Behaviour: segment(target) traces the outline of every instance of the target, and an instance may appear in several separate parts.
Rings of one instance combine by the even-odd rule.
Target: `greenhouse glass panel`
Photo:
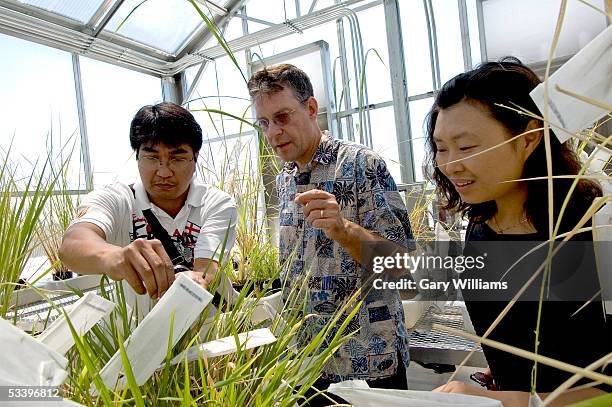
[[[294,1],[278,0],[249,0],[247,3],[246,10],[247,16],[258,19],[277,24],[289,20],[296,18],[296,10]],[[250,25],[249,28],[251,30]]]
[[[225,30],[223,34],[223,38],[227,41],[231,41],[232,40],[243,36],[243,29],[242,25],[243,21],[240,17],[232,17],[229,21]]]
[[[106,31],[112,32],[136,41],[165,51],[169,53],[178,53],[196,31],[204,27],[204,22],[192,4],[185,0],[149,0],[143,3],[142,0],[126,0],[114,15],[105,28]],[[212,13],[199,3],[199,8],[211,18]]]
[[[386,32],[384,28],[386,23],[383,5],[379,5],[357,13],[362,38],[365,66],[360,72],[355,72],[351,38],[351,28],[348,20],[344,19],[344,29],[347,65],[348,65],[350,95],[352,107],[356,108],[362,105],[386,102],[392,99],[392,95]],[[368,26],[381,28],[376,30],[367,30]],[[363,95],[361,95],[361,87],[365,85]],[[365,98],[367,89],[367,101]]]
[[[161,102],[161,85],[159,79],[115,66],[86,58],[81,58],[81,67],[91,162],[94,177],[94,186],[98,187],[119,180],[129,182],[133,182],[137,173],[136,161],[129,143],[129,130],[131,121],[134,115],[142,106]]]
[[[542,0],[535,2],[527,0],[481,0],[484,24],[484,30],[486,41],[486,55],[488,60],[494,61],[504,56],[511,55],[519,58],[525,63],[535,63],[547,60],[555,30],[556,22],[562,0]],[[607,27],[606,17],[589,6],[578,1],[568,1],[564,21],[556,52],[556,57],[561,57],[573,55]],[[592,0],[589,4],[604,10],[604,0]]]
[[[399,2],[402,29],[402,33],[407,81],[409,95],[415,95],[424,93],[433,90],[430,56],[430,51],[424,7],[422,1]]]
[[[339,54],[338,47],[336,22],[330,22],[319,26],[305,30],[302,34],[291,34],[286,36],[266,43],[250,49],[253,55],[253,61],[270,57],[286,51],[292,50],[303,45],[309,44],[321,40],[325,41],[329,44],[330,59],[332,66]]]
[[[457,1],[450,2],[446,0],[434,0],[433,5],[436,27],[439,63],[441,84],[443,84],[450,79],[460,73],[464,72],[464,66],[462,45],[458,6]]]
[[[300,6],[302,15],[306,14],[310,9],[312,5],[316,1],[315,7],[314,7],[313,11],[321,10],[335,5],[335,0],[300,0]]]
[[[104,2],[104,0],[19,0],[23,3],[47,10],[78,21],[86,24]]]
[[[40,170],[50,155],[55,170],[66,162],[68,189],[84,189],[85,185],[80,154],[80,136],[71,55],[45,46],[0,34],[0,47],[3,51],[3,62],[0,68],[1,85],[3,96],[0,100],[0,109],[2,116],[0,123],[0,156],[5,156],[10,146],[9,161],[16,169],[16,177],[28,181],[34,168]]]
[[[415,179],[416,182],[424,181],[425,179],[422,168],[425,162],[426,152],[426,141],[425,118],[432,106],[433,102],[433,98],[420,99],[422,100],[413,101],[409,103],[411,127],[413,154],[414,159]]]
[[[252,127],[247,124],[243,124],[229,115],[250,119],[251,113],[249,107],[251,105],[245,80],[241,72],[227,56],[208,63],[204,72],[192,96],[188,107],[202,128],[206,138],[212,139],[252,130]],[[245,58],[244,53],[237,53],[236,58],[242,71],[245,70]],[[204,109],[214,109],[228,114],[222,114],[215,112],[204,111]]]
[[[370,115],[372,131],[373,150],[379,154],[385,161],[388,169],[396,183],[401,183],[401,164],[398,149],[395,124],[394,108],[390,105],[389,107],[381,108],[370,111]],[[406,162],[410,162],[409,157],[404,157]]]
[[[480,46],[480,35],[478,23],[477,0],[467,0],[466,3],[468,20],[468,24],[470,47],[470,51],[472,63],[472,67],[474,67],[481,63],[482,57]]]
[[[213,185],[228,192],[244,190],[245,186],[249,179],[255,179],[257,166],[255,165],[258,154],[256,139],[253,132],[249,132],[236,136],[230,136],[214,141],[210,141],[205,138],[198,161],[198,175],[205,182]]]

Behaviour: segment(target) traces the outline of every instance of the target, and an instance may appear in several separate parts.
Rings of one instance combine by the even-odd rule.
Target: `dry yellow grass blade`
[[[544,406],[550,405],[551,403],[563,393],[571,388],[571,386],[583,377],[581,374],[575,374],[567,380],[551,393],[548,395],[544,401]],[[610,353],[605,356],[587,366],[584,370],[588,371],[592,371],[612,361],[612,353]]]
[[[434,323],[433,328],[453,334],[491,347],[517,356],[538,362],[551,367],[571,373],[577,374],[581,376],[607,384],[612,385],[612,377],[598,373],[541,355],[508,345],[495,341],[477,336],[458,329]]]
[[[590,7],[594,10],[602,14],[612,20],[612,0],[606,0],[606,10],[603,10],[596,6],[596,5],[592,4],[585,0],[577,0],[586,6]]]
[[[589,7],[590,7],[596,11],[606,16],[610,19],[612,20],[612,13],[608,11],[603,10],[585,0],[577,0],[579,1]],[[612,0],[606,0],[607,5],[606,6],[607,10],[612,10]]]
[[[444,166],[455,163],[460,162],[477,157],[487,152],[491,151],[504,145],[510,143],[527,134],[542,131],[544,128],[537,128],[519,134],[503,142],[497,144],[492,147],[488,148],[477,153],[472,154],[466,157],[448,162],[442,165]],[[435,168],[441,167],[437,165],[433,167]]]
[[[556,175],[549,178],[556,179],[574,179],[576,178],[581,179],[604,180],[611,180],[612,176],[602,175],[599,176],[595,175]],[[526,181],[541,180],[545,180],[550,177],[545,176],[540,177],[524,178],[499,182],[502,183],[509,183]]]
[[[575,98],[584,102],[601,108],[609,112],[612,111],[612,105],[608,105],[607,103],[585,96],[578,94],[560,87],[561,86],[555,85],[556,90],[567,95]]]

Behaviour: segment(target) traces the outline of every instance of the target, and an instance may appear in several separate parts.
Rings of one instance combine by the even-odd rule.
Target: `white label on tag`
[[[180,273],[172,285],[125,342],[125,348],[136,382],[139,386],[145,383],[158,367],[166,355],[169,339],[169,335],[172,334],[172,347],[176,344],[184,334],[199,317],[201,312],[212,299],[212,295],[198,284]],[[101,371],[101,377],[107,387],[114,388],[117,382],[118,389],[125,387],[126,382],[125,377],[120,377],[122,366],[121,355],[119,349]],[[171,333],[169,324],[174,313],[174,319]]]
[[[189,361],[197,360],[199,356],[208,358],[215,357],[237,352],[238,349],[235,336],[228,336],[190,348],[185,352],[173,359],[169,364],[174,365],[185,361],[185,357]],[[268,328],[263,328],[242,333],[239,333],[238,338],[241,349],[245,350],[269,344],[275,342],[277,339]]]
[[[555,86],[582,96],[612,105],[612,26],[609,26],[553,74],[548,78],[548,87],[549,97],[548,102],[549,122],[558,129],[553,129],[558,139],[563,143],[572,136],[565,131],[559,130],[562,128],[573,134],[591,125],[609,112],[602,108],[580,100],[558,91]],[[542,83],[529,94],[540,110],[544,115],[544,84]]]
[[[76,332],[81,336],[86,333],[103,318],[111,313],[115,304],[91,292],[89,292],[82,297],[67,311],[67,315]],[[62,355],[66,353],[74,344],[74,339],[67,321],[63,313],[62,316],[55,320],[37,339]]]
[[[61,355],[0,317],[0,342],[2,346],[2,354],[0,358],[0,385],[41,386],[60,386],[67,377],[66,367],[69,361]]]

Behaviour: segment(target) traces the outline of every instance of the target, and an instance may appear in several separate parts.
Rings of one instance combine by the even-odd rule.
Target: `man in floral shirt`
[[[333,139],[329,133],[320,131],[316,120],[318,107],[309,78],[304,72],[292,65],[284,64],[264,69],[254,74],[248,84],[251,97],[254,101],[258,124],[265,134],[267,141],[286,165],[276,179],[280,205],[280,257],[285,266],[285,277],[290,285],[308,273],[309,296],[306,310],[318,316],[306,320],[301,339],[309,342],[333,317],[336,312],[372,272],[361,266],[363,245],[387,241],[414,251],[414,244],[407,211],[383,160],[375,153],[362,145]],[[349,331],[359,331],[335,355],[323,372],[318,385],[325,389],[325,384],[350,379],[365,379],[373,387],[406,388],[406,369],[408,362],[408,341],[399,293],[395,290],[371,290],[363,293],[363,305],[349,327]]]

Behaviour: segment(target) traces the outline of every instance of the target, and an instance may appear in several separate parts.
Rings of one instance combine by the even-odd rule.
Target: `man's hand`
[[[138,294],[148,293],[151,298],[158,299],[166,292],[175,279],[173,265],[159,240],[137,239],[124,248],[117,247],[104,253],[101,257],[107,275],[114,280],[126,280]]]
[[[340,207],[336,200],[335,196],[325,191],[315,189],[302,193],[296,195],[295,202],[304,206],[304,214],[307,221],[314,227],[322,230],[330,238],[339,242],[346,240],[347,230],[347,220],[343,218],[340,212]]]
[[[186,275],[199,284],[204,288],[208,290],[209,285],[211,284],[215,277],[218,269],[218,263],[214,260],[203,258],[196,258],[194,262],[194,271],[189,273],[185,272]]]

